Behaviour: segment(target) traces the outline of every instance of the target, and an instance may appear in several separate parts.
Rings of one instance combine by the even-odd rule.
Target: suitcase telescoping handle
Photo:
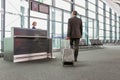
[[[64,47],[66,48],[70,48],[70,40],[68,40],[64,39]]]

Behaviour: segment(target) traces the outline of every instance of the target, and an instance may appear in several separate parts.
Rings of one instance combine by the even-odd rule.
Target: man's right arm
[[[81,22],[80,27],[81,37],[82,35],[83,29],[82,20],[80,19]]]

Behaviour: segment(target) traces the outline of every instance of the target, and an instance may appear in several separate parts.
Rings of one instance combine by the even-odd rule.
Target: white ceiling
[[[120,15],[120,0],[101,0],[104,2],[111,8],[118,14],[119,17]]]
[[[116,4],[120,7],[120,0],[112,0],[112,2]]]

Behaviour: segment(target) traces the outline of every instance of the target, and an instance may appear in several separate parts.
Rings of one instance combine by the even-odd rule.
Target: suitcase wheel
[[[71,65],[74,66],[74,63],[72,62],[63,62],[63,66],[67,65]]]

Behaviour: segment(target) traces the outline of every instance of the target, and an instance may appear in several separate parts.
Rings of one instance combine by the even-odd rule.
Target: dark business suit
[[[36,29],[33,25],[32,29]]]
[[[68,20],[68,28],[67,37],[70,37],[70,44],[71,48],[74,48],[75,49],[74,54],[74,58],[76,62],[77,60],[78,53],[79,45],[79,41],[82,36],[82,21],[79,17],[78,19],[76,16],[71,18]],[[73,45],[74,45],[74,46],[73,47]]]

